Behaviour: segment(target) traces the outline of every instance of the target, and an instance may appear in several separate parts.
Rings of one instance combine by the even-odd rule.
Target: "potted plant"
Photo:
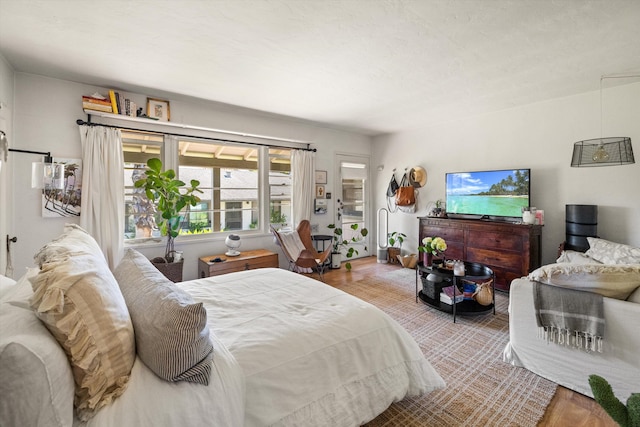
[[[345,258],[350,258],[359,253],[351,244],[361,242],[368,234],[368,230],[365,228],[359,229],[359,225],[354,223],[350,227],[353,231],[359,233],[348,239],[343,238],[343,231],[341,227],[338,227],[334,224],[329,224],[328,228],[333,230],[333,246],[331,260],[331,268],[340,268],[341,263],[342,249],[346,249]],[[352,267],[351,263],[348,260],[345,264],[346,269],[350,271]],[[365,245],[365,251],[368,249]]]
[[[196,205],[201,200],[195,193],[202,192],[198,187],[201,183],[197,180],[191,180],[189,187],[184,182],[176,179],[175,171],[171,169],[162,172],[162,161],[156,157],[148,160],[144,175],[134,182],[135,187],[144,189],[147,198],[157,204],[157,210],[162,214],[158,224],[162,236],[167,236],[167,243],[164,258],[158,261],[164,264],[173,263],[174,247],[174,240],[180,233],[181,212],[183,208]],[[181,277],[183,258],[179,261]],[[163,269],[159,268],[168,277],[173,280]],[[156,268],[160,265],[156,263]]]
[[[389,245],[388,250],[388,254],[389,262],[393,264],[399,262],[397,256],[401,254],[402,245],[406,236],[404,233],[398,232],[392,232],[388,234],[388,243]]]
[[[444,239],[440,237],[425,237],[422,241],[423,245],[418,247],[418,251],[424,254],[423,261],[424,266],[426,267],[431,265],[433,261],[433,257],[443,253],[447,249],[447,245]]]

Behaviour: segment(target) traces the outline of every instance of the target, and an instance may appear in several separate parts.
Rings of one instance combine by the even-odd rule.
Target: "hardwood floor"
[[[560,386],[558,387],[555,394],[538,426],[551,427],[613,427],[618,426],[609,416],[593,399]],[[334,286],[375,276],[387,270],[401,268],[398,264],[378,264],[376,258],[372,256],[351,261],[353,267],[350,273],[343,267],[335,270],[329,269],[324,273],[324,279],[327,284]],[[318,278],[315,272],[312,277]]]

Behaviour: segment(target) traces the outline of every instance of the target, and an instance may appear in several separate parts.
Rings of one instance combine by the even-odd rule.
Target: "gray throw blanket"
[[[605,325],[603,303],[603,297],[599,294],[558,287],[537,282],[534,282],[534,307],[538,328],[538,336],[546,341],[577,348],[583,349],[589,352],[593,351],[602,352],[602,346]]]

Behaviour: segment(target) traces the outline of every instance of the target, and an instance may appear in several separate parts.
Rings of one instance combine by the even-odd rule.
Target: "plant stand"
[[[389,247],[388,250],[388,257],[389,263],[394,264],[399,264],[399,261],[397,256],[401,254],[401,249],[396,247]]]

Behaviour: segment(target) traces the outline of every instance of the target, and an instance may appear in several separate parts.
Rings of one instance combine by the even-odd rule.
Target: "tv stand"
[[[488,220],[450,219],[426,217],[419,217],[419,243],[425,237],[441,237],[446,241],[448,249],[443,253],[447,259],[457,259],[469,262],[475,262],[487,265],[495,274],[495,288],[499,290],[508,291],[511,281],[526,275],[541,265],[541,236],[542,226],[518,223],[498,222]]]

